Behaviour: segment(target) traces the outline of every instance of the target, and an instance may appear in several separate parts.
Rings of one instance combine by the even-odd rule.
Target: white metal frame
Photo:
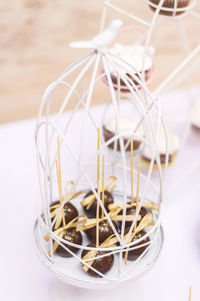
[[[57,241],[60,245],[74,256],[79,262],[83,263],[80,257],[72,252],[65,246],[63,245],[66,241],[55,235],[52,230],[53,225],[58,215],[64,206],[64,201],[54,220],[51,224],[49,207],[52,201],[52,182],[55,178],[55,162],[56,154],[51,154],[52,143],[55,143],[55,136],[60,136],[61,146],[66,148],[70,153],[75,163],[75,167],[79,172],[79,176],[75,179],[76,188],[83,177],[88,182],[88,188],[92,190],[98,201],[115,234],[121,245],[112,248],[108,248],[109,254],[114,254],[118,253],[119,265],[118,275],[111,279],[107,275],[103,275],[97,271],[95,272],[107,280],[118,282],[124,275],[121,266],[123,265],[122,254],[127,247],[134,250],[134,245],[143,239],[147,236],[155,237],[150,241],[149,248],[159,239],[161,206],[162,202],[162,193],[163,171],[161,167],[159,155],[157,151],[157,141],[160,128],[163,127],[166,137],[166,167],[168,162],[167,132],[162,118],[160,105],[147,88],[142,76],[136,76],[139,72],[127,63],[105,50],[100,49],[93,52],[69,67],[56,81],[49,85],[44,94],[38,116],[35,135],[36,142],[38,174],[39,178],[42,206],[38,206],[39,210],[38,217],[40,245],[48,261],[51,261],[54,265],[56,260],[52,249],[53,240]],[[81,105],[85,106],[83,114],[90,117],[95,128],[99,126],[92,117],[89,110],[92,100],[94,88],[97,83],[104,76],[106,76],[114,110],[116,121],[116,135],[111,139],[105,143],[101,135],[101,147],[99,151],[100,155],[104,153],[108,154],[108,159],[106,164],[122,171],[123,190],[121,193],[121,200],[123,203],[123,217],[121,233],[121,238],[116,231],[110,218],[103,205],[101,200],[95,190],[95,186],[85,170],[84,159],[81,155],[81,150],[82,144],[80,140],[80,155],[78,158],[69,145],[67,129],[73,116]],[[152,154],[152,158],[147,175],[143,174],[141,176],[144,182],[144,186],[140,198],[140,204],[135,219],[132,224],[126,241],[123,240],[125,227],[126,205],[129,199],[129,194],[127,190],[128,175],[130,174],[130,169],[127,165],[127,161],[125,147],[123,137],[119,135],[120,120],[119,117],[119,103],[121,98],[120,87],[120,78],[126,84],[134,103],[139,109],[141,113],[140,122],[133,133],[132,137],[140,140],[151,148]],[[142,205],[147,198],[147,190],[150,185],[154,191],[154,198],[158,203],[158,214],[154,216],[154,224],[143,238],[137,241],[131,243],[127,243]],[[69,90],[64,99],[59,110],[53,120],[49,113],[54,91],[58,85],[68,86]],[[72,95],[76,96],[78,101],[68,120],[64,129],[59,128],[59,120],[63,115],[66,107]],[[121,148],[120,154],[122,162],[113,160],[108,149],[109,144],[119,139]],[[76,90],[78,84],[83,81],[88,70],[92,70],[92,76],[89,86],[84,88],[80,96]],[[145,128],[149,131],[153,140],[149,140],[136,134],[136,130],[141,124],[145,124]],[[114,89],[109,68],[111,63],[118,76],[118,86],[117,93]],[[153,165],[155,161],[157,162],[159,183],[156,185],[151,180]],[[79,67],[83,68],[71,86],[67,81],[67,77]],[[50,236],[50,256],[45,248],[46,243],[43,238],[45,230]],[[40,131],[45,128],[45,153],[43,148],[40,148]],[[127,273],[134,272],[133,265],[138,264],[144,253],[137,261],[127,266]],[[80,249],[86,249],[88,250],[95,249],[67,242],[68,245],[75,246]],[[95,167],[96,161],[96,154],[91,159],[90,165]],[[84,127],[85,118],[82,125],[82,136],[84,140]],[[103,66],[104,72],[99,74],[100,66]],[[126,75],[127,71],[135,81],[133,81]],[[134,175],[138,171],[134,168]],[[44,218],[40,215],[44,211]],[[97,250],[103,250],[100,248],[94,248]],[[138,82],[138,86],[133,82]],[[140,84],[141,89],[137,88]]]

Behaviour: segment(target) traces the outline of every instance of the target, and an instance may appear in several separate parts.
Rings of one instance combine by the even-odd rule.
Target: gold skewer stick
[[[60,200],[60,204],[62,204],[63,200],[62,195],[62,189],[61,172],[60,155],[60,141],[58,136],[57,139],[57,145],[58,155],[58,159],[56,161],[57,176],[58,186]],[[62,214],[63,226],[67,226],[66,225],[64,214],[64,209],[62,209]]]
[[[132,205],[134,201],[133,192],[133,138],[131,138],[131,203]]]
[[[193,286],[190,286],[189,291],[189,297],[188,301],[191,301],[192,287]]]
[[[60,203],[62,203],[62,190],[61,175],[60,159],[60,144],[59,137],[57,137],[57,145],[58,159],[56,161],[57,174],[58,186],[59,193],[60,199]]]
[[[137,212],[139,204],[139,195],[140,181],[140,174],[141,168],[140,164],[138,164],[138,168],[137,179],[137,185],[136,200],[136,208],[135,212]],[[136,222],[134,226],[134,231],[136,230],[137,222]]]
[[[139,195],[140,179],[140,172],[141,168],[140,164],[138,164],[138,168],[137,179],[137,185],[136,200],[136,208],[135,212],[137,212],[139,204]],[[130,248],[127,248],[127,250],[125,254],[125,264],[127,264],[128,254],[128,249]],[[136,232],[137,224],[137,219],[135,222],[134,228],[134,232]]]
[[[102,166],[102,203],[104,207],[104,169],[105,155],[103,155]],[[104,218],[104,213],[102,209],[101,219],[102,218]]]
[[[62,202],[62,193],[60,185],[59,173],[58,160],[56,160],[56,165],[57,177],[58,189],[60,201],[60,205]]]
[[[98,132],[97,149],[98,153],[97,158],[97,191],[99,198],[100,196],[100,157],[99,153],[100,143],[100,131],[98,127]],[[96,247],[99,247],[99,202],[97,201],[96,218],[97,223],[96,224]]]
[[[134,202],[134,198],[133,194],[134,196],[133,187],[133,138],[131,138],[131,204],[135,203]],[[127,264],[128,252],[128,248],[125,254],[125,264]]]

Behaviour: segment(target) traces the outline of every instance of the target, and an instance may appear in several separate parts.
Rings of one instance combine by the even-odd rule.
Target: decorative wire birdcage
[[[147,87],[142,73],[125,61],[109,52],[107,47],[94,47],[94,51],[79,60],[66,69],[62,75],[47,88],[43,96],[38,116],[35,133],[38,173],[40,189],[40,199],[38,203],[38,217],[35,227],[35,236],[39,253],[43,261],[60,278],[66,282],[77,286],[91,288],[100,288],[113,286],[122,281],[133,278],[137,278],[151,268],[158,256],[162,247],[163,235],[160,223],[163,197],[163,179],[165,171],[161,168],[161,164],[157,146],[160,131],[164,131],[166,152],[165,166],[168,166],[168,142],[166,128],[162,116],[160,104],[152,95]],[[113,234],[108,240],[115,239],[114,245],[105,245],[87,246],[88,240],[83,232],[83,244],[78,244],[68,241],[59,235],[54,229],[55,224],[64,208],[66,200],[72,199],[80,214],[78,222],[84,220],[84,213],[80,204],[84,197],[81,193],[85,193],[90,189],[112,230]],[[97,157],[101,159],[105,155],[105,176],[117,180],[117,189],[112,186],[111,192],[114,198],[114,202],[121,205],[121,215],[120,232],[116,230],[111,216],[105,207],[99,193],[96,189],[98,178],[96,180],[96,170],[103,166],[98,164]],[[111,139],[105,141],[101,130],[103,125],[101,121],[104,114],[100,109],[97,114],[91,106],[95,102],[96,88],[106,78],[107,85],[102,85],[101,89],[108,91],[111,99],[110,105],[112,109],[116,127],[115,133]],[[126,144],[138,139],[152,154],[147,171],[141,172],[140,189],[134,183],[132,195],[131,194],[132,176],[138,180],[139,174],[137,153],[134,154],[135,162],[133,170],[130,163],[130,151],[127,157]],[[137,118],[138,122],[132,133],[127,133],[128,142],[124,142],[124,137],[120,132],[120,108],[122,103],[121,86],[122,81],[129,95],[129,104]],[[147,208],[148,222],[145,235],[135,240],[130,240],[132,233],[136,230],[140,211],[145,203]],[[139,197],[135,215],[127,233],[125,231],[127,205],[138,192]],[[102,273],[90,263],[109,256],[114,256],[114,267],[106,274]],[[64,98],[56,115],[50,115],[50,108],[55,99],[56,91],[60,86],[65,89]],[[57,181],[66,188],[64,192],[60,190],[60,197],[64,199],[53,218],[49,208],[58,196]],[[133,261],[124,261],[123,255],[141,247],[145,247],[143,252]],[[72,258],[63,258],[53,253],[55,243],[69,253]],[[92,271],[101,278],[93,278],[84,272],[81,265]],[[57,152],[60,156],[60,178],[56,174],[56,164]],[[96,152],[96,139],[98,127],[100,130],[100,147]],[[93,254],[88,258],[83,258],[81,254],[82,249]],[[116,77],[116,82],[114,86],[110,66]],[[73,110],[66,112],[71,101],[73,104]],[[137,134],[138,127],[143,129],[143,135]],[[60,143],[58,152],[56,144],[57,137],[59,137]],[[156,162],[157,171],[153,174],[153,166]],[[114,146],[113,152],[108,148],[113,142]],[[118,142],[121,149],[115,149]],[[73,252],[71,247],[79,251]],[[150,239],[144,243],[145,238]],[[97,225],[100,220],[98,215]],[[104,31],[100,38],[105,35]]]

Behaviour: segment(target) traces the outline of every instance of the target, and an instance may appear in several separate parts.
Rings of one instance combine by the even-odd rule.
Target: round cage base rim
[[[47,267],[50,271],[54,273],[57,278],[66,283],[73,286],[81,288],[90,289],[105,289],[112,288],[116,286],[129,280],[137,280],[147,273],[149,271],[150,271],[153,266],[156,262],[161,252],[163,244],[164,239],[163,230],[162,226],[160,226],[160,234],[158,239],[159,241],[159,247],[151,263],[146,268],[146,269],[137,275],[131,277],[130,275],[127,276],[121,279],[115,281],[111,281],[107,280],[107,282],[103,281],[103,283],[99,278],[92,278],[93,280],[91,282],[87,280],[83,281],[84,280],[78,280],[65,274],[61,271],[59,269],[54,262],[51,262],[47,257],[41,247],[38,232],[38,220],[36,220],[34,227],[34,233],[35,243],[37,251],[37,253],[40,259]],[[96,279],[96,281],[94,281],[94,279]]]

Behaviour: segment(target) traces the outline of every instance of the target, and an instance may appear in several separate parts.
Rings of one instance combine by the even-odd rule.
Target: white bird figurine
[[[92,39],[87,41],[79,41],[70,43],[70,47],[75,48],[79,48],[96,49],[107,48],[115,39],[115,38],[119,31],[123,23],[121,20],[115,20],[111,22],[111,23],[104,31],[97,35]]]

